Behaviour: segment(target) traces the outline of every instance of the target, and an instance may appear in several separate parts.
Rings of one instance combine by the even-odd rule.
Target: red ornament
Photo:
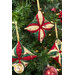
[[[62,62],[62,43],[59,39],[57,40],[56,40],[54,44],[50,50],[49,50],[48,54],[50,54],[52,58],[56,60],[61,66]]]
[[[23,46],[22,45],[19,41],[18,41],[17,45],[13,48],[12,57],[13,67],[15,63],[22,63],[26,66],[28,63],[28,61],[33,59],[37,57],[37,56],[33,54]]]
[[[43,75],[58,75],[58,73],[56,69],[52,66],[49,66],[44,70]]]
[[[56,8],[52,8],[51,11],[56,12]]]

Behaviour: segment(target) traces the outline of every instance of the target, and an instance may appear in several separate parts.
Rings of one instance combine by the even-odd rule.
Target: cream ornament
[[[39,10],[36,16],[36,20],[35,18],[36,21],[35,22],[30,24],[25,28],[24,29],[29,31],[30,32],[34,33],[38,32],[38,39],[40,42],[41,44],[45,36],[45,30],[50,30],[54,25],[49,22],[44,18],[43,13]]]
[[[24,70],[24,66],[20,63],[16,64],[15,63],[14,70],[17,74],[21,74]]]

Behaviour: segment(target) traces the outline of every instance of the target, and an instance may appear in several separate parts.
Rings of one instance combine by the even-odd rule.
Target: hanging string
[[[39,12],[40,8],[39,0],[37,0],[37,3],[38,10]]]
[[[57,26],[56,22],[55,21],[55,30],[57,42],[57,46],[58,44],[58,37]],[[58,50],[59,52],[59,49]]]
[[[55,23],[55,27],[56,39],[58,39],[58,37],[57,26],[56,21]]]
[[[15,24],[16,28],[16,32],[17,38],[17,43],[19,40],[19,36],[17,24],[17,21],[11,23],[14,24]]]

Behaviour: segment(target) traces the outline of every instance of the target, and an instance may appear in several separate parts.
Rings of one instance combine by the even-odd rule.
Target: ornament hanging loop
[[[56,21],[55,23],[55,27],[56,39],[58,39],[58,37],[57,26]]]
[[[37,0],[37,2],[38,12],[41,8],[40,7],[39,0]]]
[[[16,31],[17,37],[17,41],[19,41],[19,36],[17,24],[17,20],[15,23],[16,27]]]
[[[16,32],[17,38],[17,43],[19,40],[19,34],[17,25],[17,21],[11,23],[14,24],[15,24],[16,28]]]

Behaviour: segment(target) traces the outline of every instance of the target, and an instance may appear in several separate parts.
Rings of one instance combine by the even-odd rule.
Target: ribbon
[[[39,12],[40,8],[39,0],[37,0],[37,3],[38,10]]]
[[[57,24],[55,22],[55,27],[56,37],[58,40],[58,35],[57,28]]]
[[[19,34],[17,25],[17,21],[11,23],[14,24],[15,24],[16,28],[16,32],[17,38],[17,43],[19,40]]]

